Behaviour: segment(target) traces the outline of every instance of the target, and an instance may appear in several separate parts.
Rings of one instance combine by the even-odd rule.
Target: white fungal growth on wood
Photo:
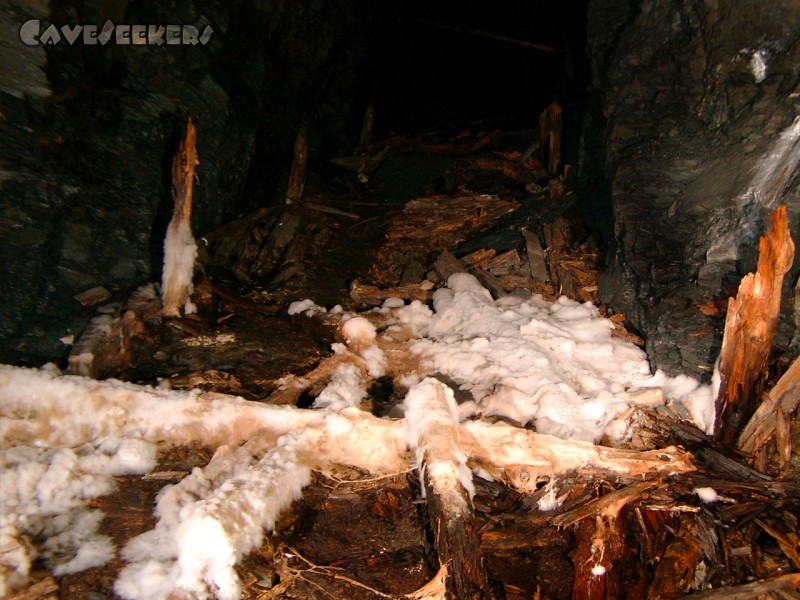
[[[452,390],[448,386],[433,378],[427,378],[409,390],[404,402],[408,436],[407,441],[410,448],[416,451],[417,463],[422,477],[423,471],[427,473],[427,479],[436,493],[451,500],[453,507],[463,503],[461,488],[472,498],[475,492],[471,471],[466,462],[467,457],[460,447],[458,440],[459,414]]]
[[[188,222],[181,219],[175,217],[171,222],[167,230],[164,243],[164,260],[162,276],[162,295],[163,313],[168,316],[179,316],[181,307],[187,314],[194,312],[194,306],[190,301],[190,297],[193,290],[193,283],[194,263],[197,256],[197,247]]]
[[[310,482],[311,471],[297,455],[304,443],[301,436],[283,436],[275,448],[258,460],[245,446],[236,448],[221,447],[205,469],[196,469],[178,484],[161,490],[156,510],[159,520],[156,528],[133,539],[123,550],[122,555],[130,564],[124,569],[115,585],[115,591],[124,598],[132,600],[147,598],[159,600],[176,593],[181,597],[203,598],[213,596],[221,600],[234,600],[241,597],[242,585],[233,567],[248,552],[262,543],[264,531],[273,529],[278,516],[291,502],[299,497],[304,487]],[[153,556],[153,548],[161,548],[161,555]]]

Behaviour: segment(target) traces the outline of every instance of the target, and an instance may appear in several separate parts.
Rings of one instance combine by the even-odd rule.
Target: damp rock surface
[[[192,218],[197,238],[236,216],[243,208],[270,203],[284,186],[291,149],[301,121],[307,118],[316,134],[311,147],[333,153],[343,146],[345,128],[353,101],[352,84],[363,51],[353,4],[273,2],[261,7],[215,1],[82,3],[74,5],[16,0],[0,9],[4,24],[0,58],[15,68],[0,75],[0,170],[2,182],[0,189],[0,360],[31,364],[64,359],[69,350],[59,338],[79,334],[94,312],[71,298],[97,285],[123,293],[144,282],[159,279],[164,234],[172,209],[170,163],[190,117],[197,127],[199,160]],[[32,19],[60,25],[119,23],[153,25],[180,24],[214,28],[207,44],[149,46],[68,44],[65,40],[50,46],[25,46],[19,40],[19,26]]]
[[[646,338],[652,363],[671,372],[709,374],[718,351],[724,318],[702,315],[696,305],[734,295],[740,276],[755,269],[759,237],[769,223],[769,212],[779,204],[788,204],[792,230],[797,233],[800,210],[800,179],[797,167],[800,160],[800,102],[797,65],[800,60],[800,8],[793,4],[764,0],[741,5],[690,3],[650,0],[623,7],[617,3],[596,0],[589,3],[587,51],[594,71],[586,124],[584,156],[600,160],[580,165],[583,181],[605,181],[606,188],[593,190],[598,202],[611,212],[614,224],[606,223],[611,248],[608,269],[601,286],[602,299],[623,313]],[[784,311],[776,343],[789,351],[796,321],[791,300],[799,266],[797,258],[784,287]]]

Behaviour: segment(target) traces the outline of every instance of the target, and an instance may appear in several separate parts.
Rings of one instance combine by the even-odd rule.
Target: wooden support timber
[[[473,514],[471,496],[474,492],[471,470],[465,464],[465,455],[458,441],[458,413],[452,390],[438,380],[431,378],[409,392],[406,401],[411,444],[415,448],[427,498],[430,523],[440,564],[452,566],[446,587],[455,597],[466,599],[488,598],[488,580],[482,558],[478,534]]]
[[[794,257],[794,245],[789,231],[786,205],[774,209],[771,218],[771,229],[760,239],[757,272],[746,275],[741,281],[736,298],[731,298],[729,302],[719,364],[721,383],[716,405],[715,438],[730,447],[734,444],[745,424],[755,411],[765,384],[766,369],[774,335],[778,323],[783,279],[790,268]]]
[[[553,102],[541,113],[539,121],[539,133],[540,137],[539,148],[539,152],[542,163],[547,165],[548,174],[557,175],[561,164],[561,141],[563,129],[561,108],[558,103]]]
[[[298,203],[302,197],[306,174],[307,156],[308,152],[306,136],[302,129],[296,136],[285,201],[287,205]]]
[[[197,255],[197,248],[191,230],[191,218],[193,187],[196,167],[199,163],[196,147],[196,129],[190,118],[187,124],[186,135],[182,141],[172,163],[172,179],[175,198],[174,212],[165,237],[164,246],[164,264],[162,276],[162,313],[167,316],[178,316],[188,300],[192,290],[192,281],[194,261]]]

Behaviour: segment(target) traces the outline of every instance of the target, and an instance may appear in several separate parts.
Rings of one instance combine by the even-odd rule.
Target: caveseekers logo
[[[210,25],[205,26],[201,32],[197,27],[190,25],[129,25],[125,24],[115,25],[110,19],[100,28],[96,25],[65,25],[58,27],[52,24],[43,29],[40,20],[29,20],[22,25],[19,33],[21,41],[28,46],[47,45],[55,45],[64,41],[70,45],[80,42],[86,45],[105,45],[110,42],[120,45],[206,45],[214,31]]]

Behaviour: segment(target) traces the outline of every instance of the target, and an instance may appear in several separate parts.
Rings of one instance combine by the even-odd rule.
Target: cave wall
[[[797,242],[800,208],[800,3],[757,0],[736,2],[689,0],[643,0],[631,3],[591,0],[588,8],[587,51],[593,70],[579,171],[584,196],[589,195],[600,226],[607,225],[610,258],[600,295],[646,337],[651,363],[672,373],[682,372],[708,376],[718,353],[724,319],[704,316],[696,305],[733,294],[742,275],[755,269],[759,236],[769,222],[770,210],[784,202],[789,208],[791,230]],[[785,285],[782,317],[777,340],[780,350],[797,355],[798,304],[795,286],[799,262],[797,258]]]
[[[346,134],[353,111],[362,110],[354,93],[365,51],[358,1],[280,0],[257,4],[241,1],[171,0],[63,2],[59,0],[12,0],[0,7],[0,140],[0,361],[36,364],[65,358],[68,348],[58,338],[80,332],[94,311],[71,299],[76,294],[98,285],[121,294],[133,286],[160,279],[163,234],[172,212],[169,166],[189,116],[197,124],[200,162],[192,218],[196,238],[235,216],[240,210],[272,201],[284,189],[293,140],[302,121],[311,124],[311,152],[332,153],[350,148]],[[113,23],[211,26],[214,32],[206,45],[143,46],[67,44],[28,47],[20,42],[19,27],[31,18],[60,25]]]

